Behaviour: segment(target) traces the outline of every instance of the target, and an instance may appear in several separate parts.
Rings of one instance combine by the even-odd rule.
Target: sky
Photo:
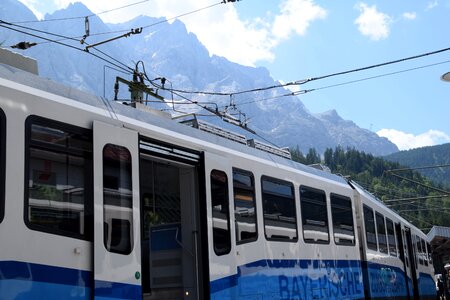
[[[450,47],[450,0],[436,0],[412,1],[408,0],[354,1],[272,0],[243,0],[233,3],[219,4],[221,0],[81,0],[92,12],[97,13],[134,3],[142,2],[125,8],[99,15],[105,22],[114,23],[124,22],[142,14],[157,17],[171,18],[184,13],[207,7],[211,7],[180,18],[207,48],[211,55],[218,55],[247,66],[266,67],[274,78],[284,83],[346,71],[431,52]],[[299,97],[312,114],[334,109],[345,119],[353,121],[359,126],[388,138],[402,150],[450,142],[450,83],[440,80],[441,75],[450,71],[450,51],[392,65],[306,83],[300,86],[293,86],[292,90],[316,89]],[[46,14],[67,6],[72,0],[20,0],[32,10],[38,18],[43,18]]]

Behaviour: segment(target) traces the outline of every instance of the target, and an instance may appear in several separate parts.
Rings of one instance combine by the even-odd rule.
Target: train
[[[220,129],[216,126],[193,119],[198,126],[190,126],[142,105],[125,105],[72,88],[5,64],[0,65],[0,299],[272,299],[289,300],[312,299],[435,299],[436,293],[430,245],[425,234],[356,183],[344,177],[290,160],[288,152]]]

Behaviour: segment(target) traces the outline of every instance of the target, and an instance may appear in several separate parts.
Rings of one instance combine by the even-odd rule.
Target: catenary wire
[[[202,94],[222,96],[238,95],[248,93],[262,91],[278,88],[282,88],[294,85],[302,85],[310,82],[337,76],[358,72],[381,67],[389,65],[416,59],[441,53],[445,52],[450,50],[450,47],[433,51],[399,59],[359,68],[325,75],[322,76],[299,80],[282,84],[273,85],[265,87],[256,88],[226,93],[222,92],[202,91],[197,91],[175,90],[176,92],[188,94]],[[341,84],[328,86],[320,88],[314,89],[313,90],[323,89],[356,82],[372,79],[384,76],[392,75],[400,73],[414,70],[436,65],[450,62],[450,61],[446,61],[438,63],[424,66],[405,70],[396,72],[388,73],[384,75],[373,76],[358,80],[346,82]]]
[[[49,19],[37,20],[17,21],[12,22],[10,23],[17,24],[38,23],[50,22],[57,21],[62,21],[78,19],[84,19],[87,17],[91,17],[96,16],[114,11],[115,11],[133,6],[147,2],[151,1],[153,0],[144,0],[126,5],[119,7],[103,11],[98,13],[94,13],[82,16],[69,17],[61,18]]]
[[[170,22],[171,21],[182,17],[202,11],[227,2],[223,1],[217,3],[197,9],[189,12],[183,13],[174,17],[143,26],[140,27],[143,28],[143,29]],[[92,33],[89,35],[90,37],[97,36],[112,34],[122,33],[131,31],[128,29],[124,30],[118,30],[103,32],[96,33]],[[63,41],[67,39],[75,39],[78,41],[84,36],[79,36],[75,37],[67,37],[57,41]],[[63,18],[57,20],[65,20],[78,19],[85,18],[86,16],[81,17]],[[28,23],[26,22],[9,22],[9,23],[14,25],[22,23]],[[92,16],[93,16],[97,14],[92,14]]]
[[[290,93],[285,94],[266,98],[252,100],[235,104],[238,106],[241,105],[249,104],[266,101],[275,99],[280,98],[294,96],[298,95],[331,88],[352,84],[356,83],[370,80],[384,77],[398,74],[402,73],[421,69],[435,66],[443,64],[450,63],[450,60],[446,60],[441,62],[429,64],[422,66],[407,69],[373,76],[363,78],[331,85],[314,88],[309,89],[305,90],[301,90]]]
[[[0,28],[1,27],[21,33],[35,37],[41,39],[54,43],[67,47],[80,51],[84,52],[95,57],[100,59],[122,70],[126,71],[131,74],[133,69],[129,68],[127,69],[115,63],[108,60],[101,56],[91,52],[87,52],[83,49],[67,44],[60,42],[61,41],[52,40],[48,38],[36,35],[32,33],[26,32],[25,31],[10,27],[0,24]]]

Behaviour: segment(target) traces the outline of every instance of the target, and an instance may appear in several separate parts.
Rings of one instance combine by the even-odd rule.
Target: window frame
[[[0,223],[2,223],[5,213],[5,203],[6,199],[5,195],[6,167],[6,116],[3,110],[0,107]]]
[[[356,244],[355,224],[354,219],[353,203],[351,198],[350,197],[334,193],[330,193],[330,200],[331,216],[333,228],[333,240],[336,245],[343,246],[355,246]],[[333,199],[335,198],[339,198],[337,199],[348,201],[350,204],[350,210],[352,226],[353,240],[353,242],[351,243],[336,242],[335,229],[334,215],[333,204]]]
[[[325,191],[323,190],[304,185],[301,185],[299,188],[300,201],[302,232],[302,234],[304,242],[308,244],[318,244],[329,245],[331,241],[330,234],[330,225],[328,213],[328,208],[329,204],[327,200],[327,195]],[[326,227],[327,231],[328,240],[326,241],[312,241],[308,239],[308,241],[305,237],[305,210],[303,206],[303,203],[304,199],[302,196],[302,189],[306,189],[312,192],[323,195],[324,197],[325,203],[324,207],[326,212],[326,223],[324,227]]]
[[[296,204],[295,189],[293,183],[288,181],[279,179],[274,177],[263,175],[261,178],[261,193],[262,201],[263,215],[264,231],[265,237],[267,241],[273,241],[286,242],[295,243],[299,240],[298,224],[297,209]],[[292,198],[285,197],[279,196],[287,200],[288,199],[292,200],[293,207],[294,211],[295,227],[296,236],[292,239],[279,237],[275,237],[275,238],[267,236],[266,227],[266,218],[264,214],[264,193],[265,195],[263,181],[270,181],[270,182],[290,187],[292,196]]]
[[[386,223],[384,215],[376,211],[375,212],[375,216],[376,228],[378,244],[378,251],[381,253],[385,254],[389,254],[388,242],[387,238],[386,229]],[[379,228],[378,219],[381,219],[383,223],[384,233],[383,233],[385,244],[385,251],[382,251],[381,243],[380,242],[380,238],[378,238],[382,235],[379,232]]]
[[[428,242],[426,242],[427,251],[428,257],[427,255],[428,263],[432,266],[433,266],[432,251],[432,247],[430,243]]]
[[[229,196],[230,192],[228,183],[229,183],[228,175],[224,171],[216,169],[212,169],[209,175],[210,177],[210,185],[211,201],[210,206],[211,204],[212,229],[212,233],[213,245],[214,253],[218,256],[226,255],[230,253],[232,248],[231,235],[230,209],[230,201]],[[212,189],[212,172],[218,172],[222,173],[225,177],[226,181],[224,185],[226,194],[225,196],[227,208],[227,232],[228,232],[227,236],[228,240],[226,241],[228,245],[226,249],[219,251],[216,247],[216,241],[214,231],[215,230],[214,223],[214,207],[213,203],[214,203],[213,199],[214,195]]]
[[[367,249],[375,251],[378,251],[378,238],[377,234],[375,218],[374,209],[371,207],[365,204],[363,204],[363,209],[364,229],[365,233],[366,245]],[[375,239],[375,243],[370,242],[370,245],[369,243],[367,225],[366,211],[370,211],[371,217],[372,217],[373,227],[374,228],[373,232]]]
[[[238,168],[232,168],[232,175],[233,197],[233,210],[235,225],[236,237],[236,245],[240,245],[257,241],[259,234],[258,222],[257,203],[256,195],[255,178],[254,174],[250,171]],[[239,173],[240,175],[249,176],[251,180],[251,189],[247,188],[243,188],[244,189],[252,192],[253,196],[253,201],[255,217],[254,216],[255,233],[255,237],[244,239],[238,240],[238,235],[237,233],[238,229],[236,215],[236,201],[235,197],[236,193],[235,194],[236,187],[234,181],[234,173]],[[239,187],[237,188],[241,188],[243,187]]]
[[[24,223],[29,229],[56,235],[88,241],[93,241],[93,209],[94,211],[93,196],[93,131],[79,126],[35,115],[29,115],[25,121],[25,142],[24,181]],[[52,228],[34,224],[28,220],[29,204],[29,198],[30,156],[30,149],[33,148],[48,152],[63,153],[67,155],[75,155],[82,156],[85,161],[84,168],[84,188],[85,200],[84,207],[85,211],[84,224],[84,234],[78,234],[65,231],[50,229]],[[87,137],[90,143],[90,151],[84,151],[80,149],[77,151],[66,151],[61,147],[42,142],[32,141],[31,137],[32,133],[32,125],[37,125],[64,131]]]
[[[132,253],[136,241],[134,241],[133,197],[132,186],[133,188],[133,174],[132,155],[130,151],[127,147],[111,143],[108,143],[103,146],[102,153],[102,166],[103,184],[102,188],[103,192],[103,242],[105,249],[109,252],[124,255],[128,255]],[[106,202],[113,202],[110,200],[115,200],[116,203],[118,199],[110,199],[107,193],[107,189],[117,191],[119,191],[124,187],[117,181],[117,188],[106,187],[107,177],[106,173],[107,159],[105,153],[110,149],[113,151],[119,151],[119,159],[108,159],[112,162],[118,162],[120,175],[124,174],[128,174],[130,192],[129,196],[129,205],[123,205],[123,196],[127,195],[122,192],[117,193],[116,195],[120,193],[119,200],[119,205]],[[128,229],[128,247],[123,249],[118,247],[113,241],[118,235],[113,234],[115,228],[114,224],[121,224],[120,233],[125,232],[123,224],[127,224],[128,221],[128,227],[125,226],[125,229]],[[116,206],[120,208],[127,208],[130,210],[131,218],[119,218],[119,217],[113,218],[112,215],[107,213],[106,206]],[[109,224],[105,220],[111,216],[111,236],[109,241]],[[124,164],[123,155],[121,160],[121,154],[126,151],[127,160]],[[120,245],[123,240],[121,234]],[[125,169],[124,166],[130,169],[128,170]],[[111,166],[108,166],[113,168],[117,166]],[[119,179],[123,179],[122,175]],[[125,170],[129,172],[122,172]]]
[[[386,217],[385,220],[385,225],[387,238],[388,250],[389,254],[394,257],[398,257],[398,247],[397,243],[396,234],[395,224],[390,218]],[[393,241],[394,243],[395,253],[392,253],[391,248],[391,243],[389,239],[389,228],[388,224],[391,224],[392,226]]]
[[[423,262],[425,266],[428,266],[428,261],[427,246],[425,240],[423,238],[419,238],[421,239],[422,252]]]
[[[421,248],[422,248],[421,239],[418,235],[413,235],[415,236],[416,252],[416,258],[418,263],[416,264],[418,267],[419,263],[420,265],[424,265],[422,254],[423,252]]]

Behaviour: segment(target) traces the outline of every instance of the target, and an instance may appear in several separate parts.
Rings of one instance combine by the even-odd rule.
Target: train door
[[[406,294],[408,299],[412,296],[410,292],[410,287],[411,283],[409,282],[408,278],[411,278],[411,271],[409,267],[409,256],[407,253],[407,248],[406,239],[404,239],[405,235],[404,231],[401,227],[401,223],[396,223],[395,226],[395,230],[396,236],[399,252],[399,257],[403,264],[403,268],[405,276],[405,284]]]
[[[199,189],[199,173],[200,155],[193,151],[145,139],[141,139],[140,144],[140,178],[142,258],[142,274],[144,299],[202,299],[201,276],[200,216]]]
[[[417,277],[416,267],[417,262],[415,259],[416,256],[415,249],[412,238],[412,236],[410,228],[406,227],[405,228],[405,234],[406,238],[407,252],[409,259],[409,272],[408,272],[411,276],[411,281],[413,294],[413,298],[414,300],[418,300],[419,298],[418,282]]]
[[[233,192],[232,184],[233,180],[232,168],[230,162],[224,157],[210,153],[205,153],[205,171],[208,219],[208,240],[210,287],[211,298],[222,299],[237,299],[237,294],[235,278],[237,274],[235,244],[235,228],[230,218],[232,218],[233,206],[232,196]]]
[[[141,261],[140,232],[138,162],[138,136],[137,132],[121,127],[114,126],[100,122],[94,121],[93,127],[94,161],[94,248],[93,264],[94,282],[93,295],[95,299],[111,299],[115,298],[138,299],[142,298],[141,279]]]

